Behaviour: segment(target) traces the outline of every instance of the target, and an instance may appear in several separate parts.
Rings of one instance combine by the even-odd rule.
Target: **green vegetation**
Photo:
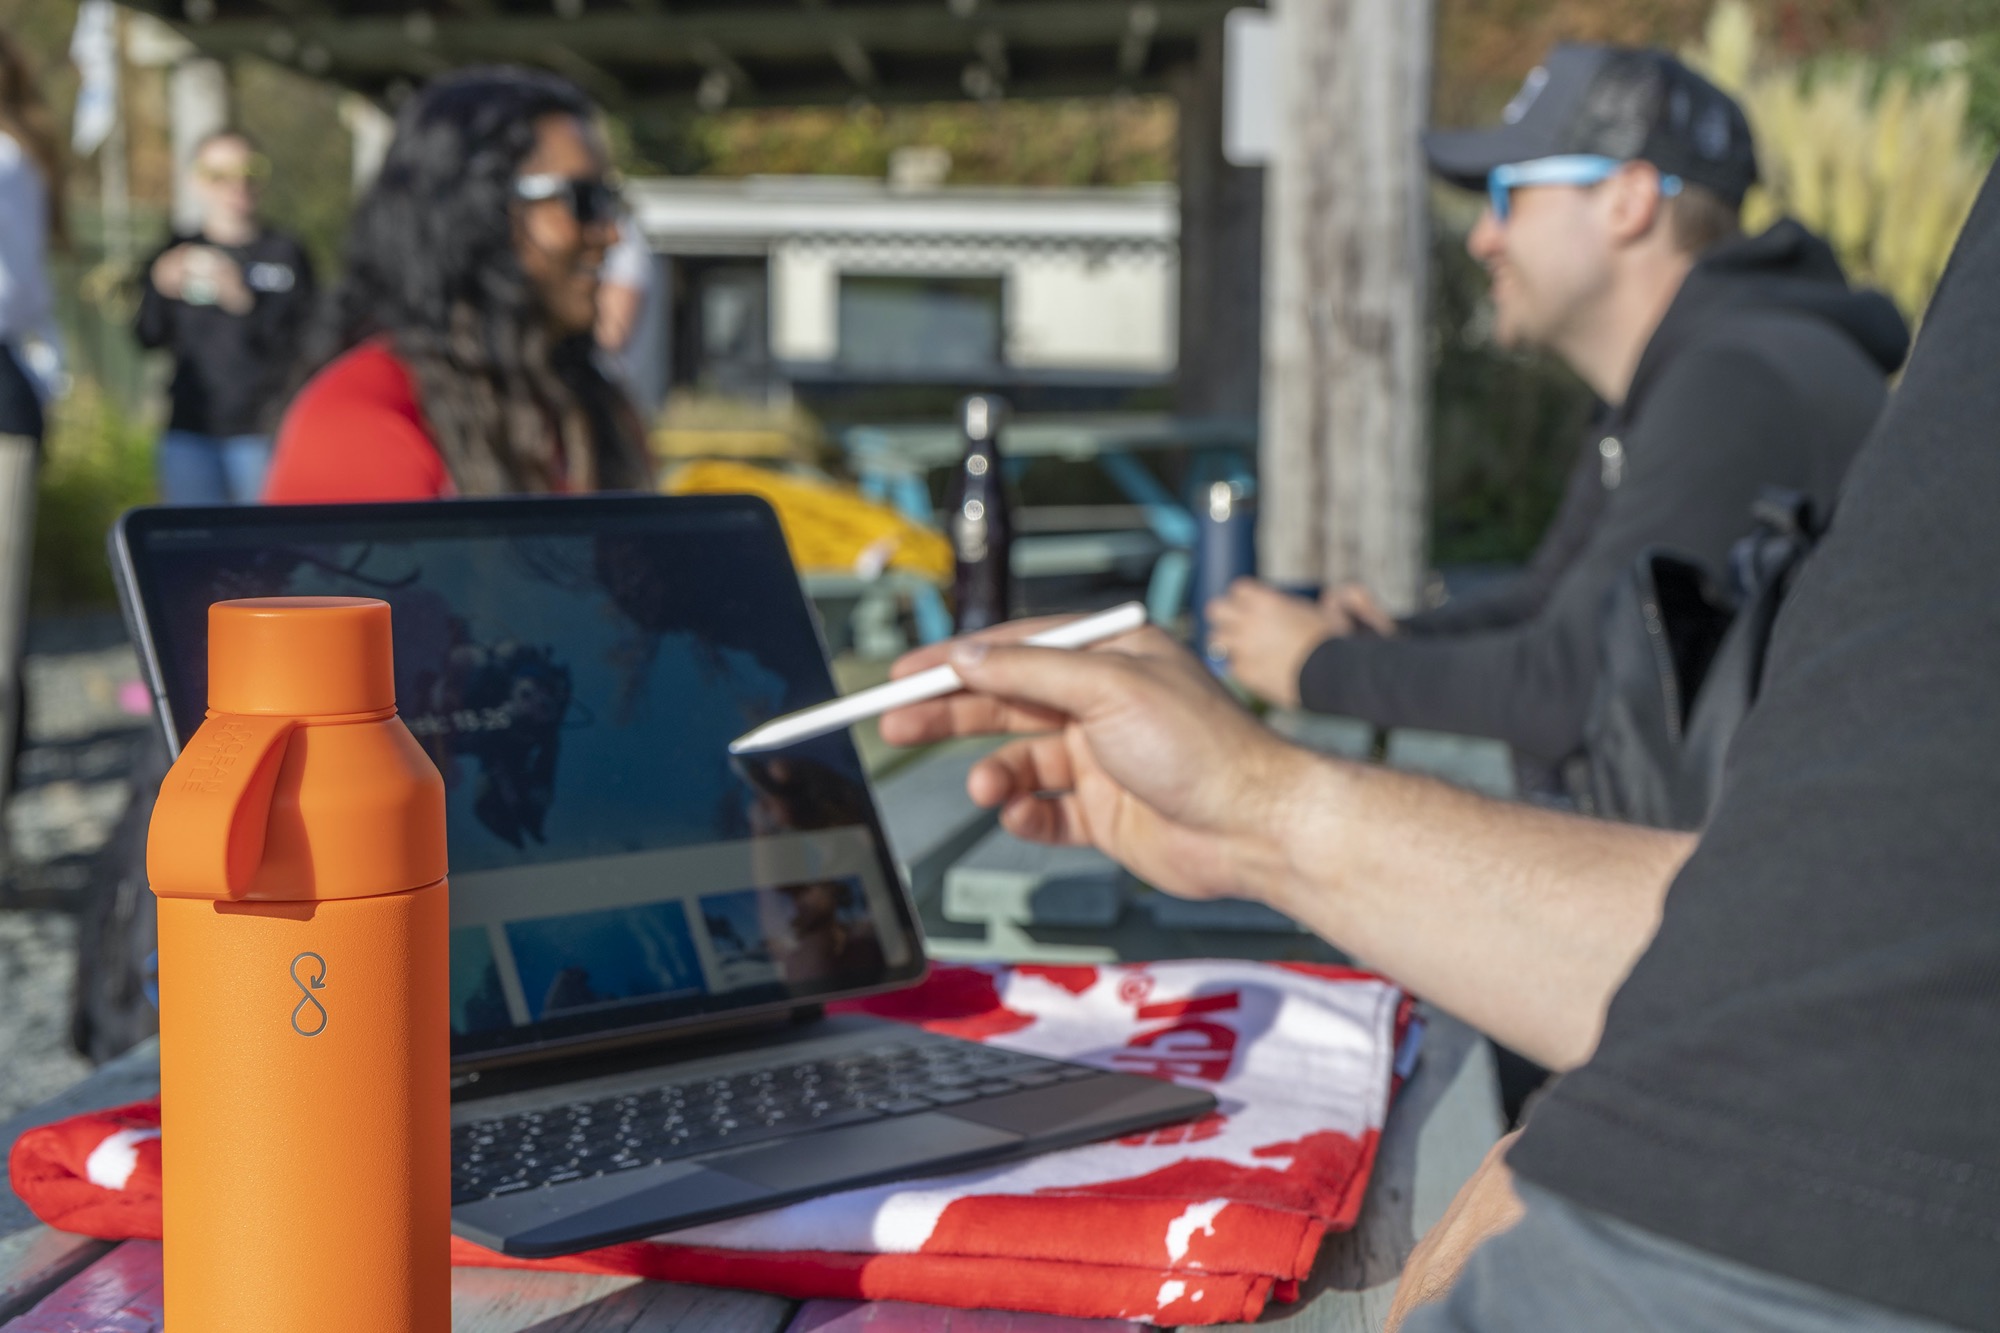
[[[1785,207],[1832,234],[1858,275],[1888,287],[1911,312],[1919,311],[1976,179],[2000,138],[2000,0],[1724,0],[1544,0],[1438,0],[1434,111],[1442,125],[1489,121],[1548,47],[1561,39],[1712,48],[1751,34],[1751,55],[1720,75],[1743,92],[1772,151],[1773,192],[1754,207],[1753,221]],[[1173,180],[1176,112],[1168,97],[723,111],[645,107],[609,121],[615,156],[628,174],[736,176],[802,172],[881,177],[895,149],[922,144],[950,152],[950,184],[1079,187]],[[1489,344],[1484,275],[1463,252],[1467,200],[1440,195],[1434,243],[1433,557],[1441,563],[1518,559],[1528,552],[1556,504],[1588,404],[1586,391],[1553,360],[1503,354]],[[163,381],[156,358],[144,363],[124,335],[133,303],[132,273],[104,260],[96,160],[74,164],[70,185],[77,244],[57,265],[79,390],[58,409],[44,481],[34,589],[39,607],[104,603],[110,594],[101,552],[102,530],[120,509],[149,495],[152,484],[150,405]],[[244,58],[234,66],[238,120],[258,137],[275,168],[266,197],[273,222],[301,237],[330,282],[350,206],[348,135],[340,128],[337,90],[274,63]],[[163,71],[126,69],[130,179],[140,254],[163,234],[171,190]],[[75,13],[73,0],[0,0],[0,23],[37,55],[49,104],[66,125],[77,79],[65,56]]]
[[[883,177],[895,148],[917,145],[945,148],[951,155],[950,183],[1056,187],[1102,186],[1173,180],[1176,118],[1171,98],[1125,97],[1112,99],[729,111],[702,116],[641,115],[612,128],[625,170],[636,173],[696,174],[731,177],[759,174],[828,174]]]
[[[1968,48],[1962,41],[1935,45],[1898,64],[1848,54],[1802,63],[1777,60],[1760,40],[1755,14],[1743,0],[1720,0],[1700,45],[1687,53],[1690,60],[1742,100],[1758,139],[1763,181],[1746,203],[1745,224],[1755,230],[1784,215],[1795,216],[1832,240],[1853,280],[1888,290],[1911,319],[1919,319],[1992,160],[1992,148],[1970,120],[1972,80],[1967,70]]]
[[[125,413],[93,382],[81,379],[68,397],[55,406],[40,475],[30,602],[36,612],[114,606],[115,596],[105,552],[105,536],[122,510],[155,498],[153,428]]]
[[[1487,275],[1464,248],[1477,205],[1441,187],[1435,194],[1431,281],[1432,373],[1431,426],[1431,561],[1435,566],[1523,561],[1554,515],[1593,400],[1585,386],[1551,355],[1501,352],[1491,341]]]

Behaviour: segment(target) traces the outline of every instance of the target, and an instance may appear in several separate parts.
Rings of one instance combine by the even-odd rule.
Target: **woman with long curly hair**
[[[457,73],[425,87],[403,108],[380,174],[356,210],[346,249],[345,267],[315,359],[320,367],[284,413],[265,498],[276,501],[370,500],[635,488],[647,482],[638,414],[590,360],[599,268],[617,235],[616,198],[587,98],[557,77],[511,67]]]

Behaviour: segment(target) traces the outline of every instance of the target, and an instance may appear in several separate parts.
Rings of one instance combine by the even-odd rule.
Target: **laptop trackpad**
[[[725,1157],[705,1159],[705,1169],[784,1192],[807,1190],[918,1167],[933,1168],[960,1157],[978,1157],[1021,1142],[1025,1136],[930,1112],[814,1133]]]

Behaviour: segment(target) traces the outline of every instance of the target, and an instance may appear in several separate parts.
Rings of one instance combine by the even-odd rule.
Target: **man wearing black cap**
[[[1446,181],[1490,196],[1468,246],[1491,274],[1496,343],[1548,348],[1567,362],[1607,406],[1586,436],[1559,513],[1525,571],[1487,594],[1392,622],[1359,590],[1344,590],[1323,607],[1244,580],[1208,609],[1213,636],[1240,681],[1273,702],[1362,718],[1384,727],[1420,727],[1505,740],[1539,786],[1578,748],[1598,667],[1597,634],[1606,592],[1646,547],[1668,548],[1720,571],[1761,490],[1778,485],[1808,494],[1825,513],[1851,457],[1883,406],[1886,377],[1904,358],[1908,330],[1886,297],[1849,289],[1830,247],[1790,220],[1753,239],[1739,234],[1737,210],[1757,171],[1749,125],[1734,101],[1670,56],[1656,51],[1562,45],[1531,75],[1495,129],[1427,134],[1429,163]]]

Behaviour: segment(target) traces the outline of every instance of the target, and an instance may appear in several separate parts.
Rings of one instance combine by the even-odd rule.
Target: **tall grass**
[[[1763,182],[1746,202],[1745,223],[1755,230],[1788,213],[1829,238],[1853,279],[1885,290],[1913,320],[1920,318],[1993,158],[1969,119],[1971,84],[1965,43],[1942,43],[1927,49],[1916,62],[1896,64],[1854,55],[1797,64],[1774,60],[1761,44],[1751,8],[1744,0],[1720,0],[1711,14],[1701,45],[1685,54],[1691,63],[1743,102],[1757,138]]]

